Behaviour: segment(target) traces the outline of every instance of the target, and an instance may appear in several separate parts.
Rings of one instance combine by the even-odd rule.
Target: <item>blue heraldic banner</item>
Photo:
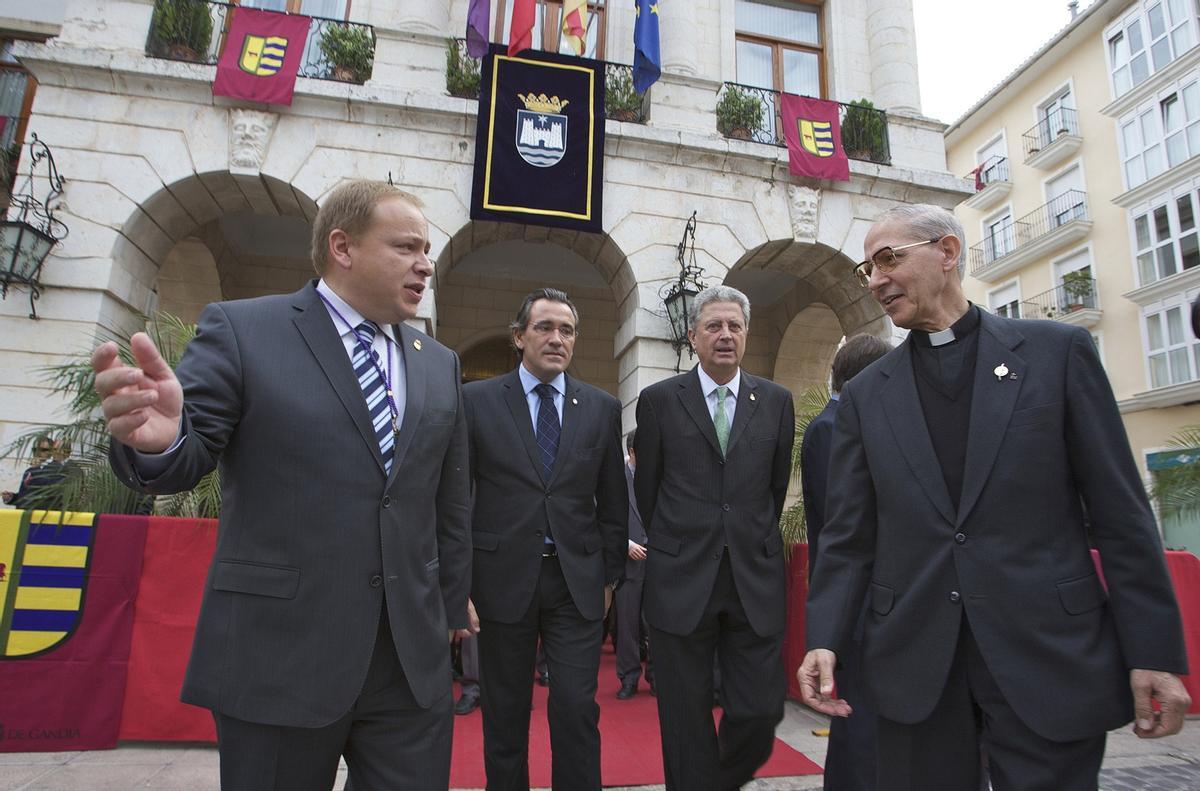
[[[603,62],[529,50],[510,58],[502,45],[493,45],[483,60],[471,212],[472,219],[522,223],[601,233],[602,229],[605,70]]]

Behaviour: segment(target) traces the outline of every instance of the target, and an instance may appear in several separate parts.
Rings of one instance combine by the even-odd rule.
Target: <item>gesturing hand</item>
[[[802,701],[815,710],[831,716],[849,716],[852,712],[850,705],[844,700],[835,698],[834,677],[834,670],[836,666],[836,654],[828,649],[813,649],[807,653],[797,673],[797,678],[801,688]]]
[[[93,353],[91,362],[95,377],[95,389],[101,400],[101,405],[108,429],[114,439],[137,450],[148,453],[159,453],[169,448],[178,436],[183,404],[182,388],[174,374],[146,333],[135,333],[129,342],[138,368],[132,367],[119,360],[117,344],[111,341],[100,345]]]

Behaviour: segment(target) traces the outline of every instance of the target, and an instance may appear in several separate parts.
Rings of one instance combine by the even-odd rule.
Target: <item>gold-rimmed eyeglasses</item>
[[[903,259],[902,255],[898,257],[895,253],[911,248],[928,244],[936,244],[946,237],[939,237],[894,247],[884,247],[877,251],[870,259],[857,264],[854,270],[855,275],[862,286],[868,287],[871,275],[876,268],[883,274],[888,274],[896,268]]]

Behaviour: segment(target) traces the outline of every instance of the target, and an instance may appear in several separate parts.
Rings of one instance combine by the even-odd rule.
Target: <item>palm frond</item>
[[[88,351],[73,355],[63,362],[40,369],[41,376],[51,390],[67,400],[68,422],[33,427],[16,437],[3,451],[8,458],[29,458],[38,439],[48,435],[57,442],[66,442],[73,450],[62,481],[38,489],[33,502],[68,510],[101,513],[145,513],[147,508],[147,497],[125,487],[112,472],[108,462],[110,440],[94,387],[94,377]],[[164,514],[216,518],[220,508],[220,488],[215,472],[203,478],[194,490],[159,499]],[[176,367],[188,342],[196,333],[196,326],[161,311],[148,324],[146,330],[169,365]],[[108,338],[117,342],[121,359],[132,362],[128,336],[117,335]]]
[[[792,478],[798,477],[800,468],[800,454],[804,434],[812,421],[823,409],[830,399],[830,393],[827,387],[822,386],[805,389],[794,402],[796,417],[796,432],[792,455]],[[807,540],[806,523],[803,502],[802,497],[784,510],[780,519],[779,527],[786,546],[792,546]]]
[[[1168,518],[1177,516],[1200,515],[1200,462],[1200,453],[1194,461],[1155,471],[1151,494],[1159,505],[1161,517]],[[1186,450],[1200,448],[1200,425],[1184,426],[1167,440],[1168,447]]]

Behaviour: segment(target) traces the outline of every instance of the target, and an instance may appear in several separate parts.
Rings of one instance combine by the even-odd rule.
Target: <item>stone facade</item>
[[[137,327],[140,314],[163,308],[191,320],[205,302],[293,290],[313,275],[307,254],[309,225],[322,198],[344,178],[388,179],[425,201],[437,271],[416,322],[463,354],[502,335],[523,294],[540,285],[562,286],[580,300],[582,332],[573,373],[619,395],[629,428],[640,389],[674,372],[677,362],[662,301],[663,289],[677,276],[676,247],[692,211],[697,212],[696,256],[708,284],[729,283],[749,293],[754,307],[746,369],[800,390],[823,382],[840,337],[862,331],[889,336],[892,326],[850,273],[871,219],[898,202],[931,202],[951,207],[964,197],[965,184],[946,171],[941,125],[919,116],[910,0],[827,2],[823,9],[828,97],[846,102],[864,96],[890,111],[891,165],[852,161],[849,183],[804,181],[788,175],[786,149],[720,137],[712,108],[721,82],[736,80],[733,0],[662,4],[664,77],[652,88],[648,124],[607,122],[603,234],[471,221],[469,214],[477,102],[448,96],[445,90],[445,38],[463,34],[467,0],[354,1],[350,20],[375,25],[377,45],[373,77],[364,86],[300,78],[292,107],[251,108],[211,94],[214,67],[148,57],[145,44],[154,4],[148,0],[68,0],[61,35],[44,43],[21,42],[16,51],[40,83],[28,129],[50,145],[67,182],[61,214],[71,234],[45,264],[38,322],[29,320],[23,296],[0,304],[0,444],[32,425],[57,419],[33,368],[92,345],[97,334]],[[610,8],[607,59],[628,64],[632,58],[632,8]]]

